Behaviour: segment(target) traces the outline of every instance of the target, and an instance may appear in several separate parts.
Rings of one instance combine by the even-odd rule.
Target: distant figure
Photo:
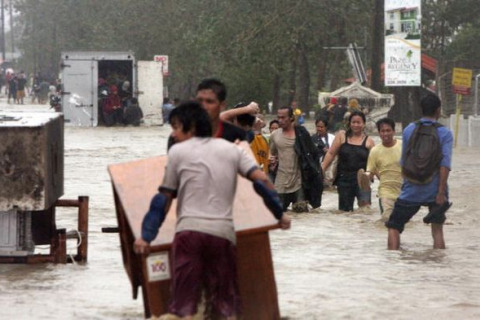
[[[348,110],[347,104],[347,100],[344,96],[339,98],[339,103],[338,105],[334,105],[331,110],[332,116],[331,125],[334,133],[342,129],[345,114]]]
[[[298,125],[302,125],[305,123],[305,119],[301,109],[298,106],[298,104],[296,100],[292,101],[291,107],[293,110],[295,117],[295,124]]]
[[[272,134],[273,132],[274,131],[279,128],[279,121],[275,119],[271,121],[270,120],[269,127],[269,133]]]
[[[50,84],[45,80],[42,80],[40,83],[39,87],[38,96],[39,102],[40,104],[44,104],[47,102],[50,88]]]
[[[358,111],[362,111],[359,105],[358,99],[352,98],[348,101],[348,111],[351,112]]]
[[[1,69],[0,72],[0,92],[1,94],[1,90],[4,85],[5,87],[5,78],[3,69]]]
[[[39,78],[35,77],[32,73],[31,78],[31,101],[32,105],[36,100],[39,104],[39,95],[40,85]]]
[[[17,92],[16,96],[17,104],[24,104],[25,92],[26,88],[27,80],[23,71],[22,70],[18,77],[17,84]]]
[[[132,97],[132,94],[130,88],[130,82],[128,81],[124,81],[121,85],[119,91],[118,89],[118,94],[119,96],[122,100],[124,102],[128,99]]]
[[[425,180],[414,182],[405,176],[400,195],[396,201],[391,215],[385,225],[388,229],[388,250],[398,250],[400,246],[400,235],[403,231],[405,225],[419,210],[423,206],[429,207],[429,213],[424,219],[424,223],[431,223],[431,231],[434,249],[445,249],[445,244],[443,232],[443,225],[446,219],[445,213],[450,207],[447,181],[451,167],[453,140],[453,136],[451,131],[437,122],[441,114],[441,101],[436,95],[430,94],[421,100],[422,118],[418,121],[410,124],[403,130],[402,161],[402,170],[410,170],[410,157],[423,156],[418,163],[422,165],[422,169],[417,172],[419,178],[427,178]],[[415,144],[410,144],[411,139],[421,146],[424,151],[428,150],[426,154],[421,154],[420,150],[415,149]],[[426,172],[432,172],[432,176],[423,177]],[[409,153],[414,149],[416,153]]]
[[[8,97],[9,91],[9,86],[10,80],[12,77],[12,75],[13,71],[9,71],[13,69],[7,69],[5,75],[5,93]]]
[[[168,124],[169,122],[170,113],[171,113],[174,108],[174,105],[173,105],[168,97],[165,97],[163,101],[162,110],[162,115],[164,124]]]
[[[12,73],[9,78],[8,85],[8,94],[7,103],[10,103],[10,98],[14,99],[13,100],[13,103],[15,103],[17,98],[17,78],[15,74],[13,73]]]
[[[303,125],[305,122],[305,114],[301,111],[302,110],[298,108],[294,110],[295,116],[297,120],[296,123],[299,125]]]
[[[335,136],[328,132],[329,123],[327,119],[321,118],[316,120],[315,124],[316,126],[316,132],[312,136],[312,140],[319,150],[321,154],[320,163],[324,160],[325,156],[329,150],[334,140]],[[332,187],[336,173],[338,157],[335,157],[334,161],[324,173],[324,183],[323,181],[325,187]]]
[[[52,97],[52,96],[56,96],[57,94],[57,88],[55,84],[53,83],[51,83],[49,87],[48,97],[50,101]]]
[[[315,115],[316,119],[324,119],[328,121],[330,124],[330,114],[329,110],[330,104],[330,98],[326,98],[326,103],[324,107],[316,111]]]
[[[143,117],[143,113],[141,109],[138,104],[138,100],[135,98],[130,98],[125,101],[124,106],[124,116],[123,123],[126,125],[140,126]]]
[[[106,126],[112,126],[116,124],[123,123],[123,113],[122,102],[118,94],[118,88],[113,84],[110,88],[110,92],[104,103],[103,109],[103,113],[104,119]]]

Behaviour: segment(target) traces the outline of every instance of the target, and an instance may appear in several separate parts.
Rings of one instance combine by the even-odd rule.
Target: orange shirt
[[[269,156],[269,145],[266,138],[263,135],[259,134],[255,134],[254,138],[250,144],[250,146],[258,164],[265,173],[268,174]]]

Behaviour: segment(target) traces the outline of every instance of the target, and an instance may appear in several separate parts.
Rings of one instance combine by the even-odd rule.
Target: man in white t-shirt
[[[173,129],[172,136],[176,142],[170,149],[164,179],[157,195],[153,198],[150,209],[142,223],[142,238],[135,241],[134,248],[137,253],[148,252],[150,242],[155,238],[174,197],[178,197],[176,233],[172,247],[173,251],[173,289],[169,312],[186,319],[191,319],[196,312],[204,284],[213,299],[212,303],[217,312],[228,319],[236,319],[236,315],[240,313],[240,308],[236,269],[236,240],[232,212],[238,173],[254,182],[254,188],[264,199],[265,203],[279,221],[280,226],[284,229],[290,228],[290,218],[283,214],[282,204],[271,183],[263,171],[259,169],[253,157],[249,156],[242,147],[222,139],[212,138],[212,125],[207,112],[196,102],[184,102],[170,113],[170,123]]]
[[[398,140],[394,137],[395,133],[395,123],[392,119],[384,118],[377,121],[377,127],[382,143],[374,147],[370,152],[367,165],[367,172],[370,172],[372,176],[375,175],[379,178],[380,182],[378,193],[382,217],[380,219],[384,222],[388,220],[392,212],[396,200],[400,194],[403,179],[402,176],[400,163],[402,151],[402,142]]]

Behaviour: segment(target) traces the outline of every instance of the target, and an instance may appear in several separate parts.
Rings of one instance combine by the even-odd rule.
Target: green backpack
[[[430,183],[440,167],[440,163],[443,157],[440,141],[437,130],[437,129],[443,125],[435,122],[426,124],[419,121],[415,122],[416,126],[408,143],[404,156],[402,168],[402,173],[405,178],[412,183],[421,185]]]

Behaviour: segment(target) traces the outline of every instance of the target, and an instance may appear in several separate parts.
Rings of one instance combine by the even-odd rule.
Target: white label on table
[[[167,253],[155,253],[157,254],[152,254],[147,258],[147,262],[148,278],[149,282],[152,282],[170,279],[170,273],[169,258]]]

